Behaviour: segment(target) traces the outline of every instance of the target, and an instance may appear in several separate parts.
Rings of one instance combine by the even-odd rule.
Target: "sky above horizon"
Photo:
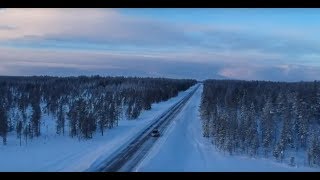
[[[8,9],[0,8],[0,75],[44,75],[65,76],[76,75],[145,76],[179,78],[194,78],[200,80],[211,78],[220,79],[265,80],[278,81],[307,81],[320,80],[320,17],[320,9],[245,9],[189,8],[185,9],[167,8],[94,9]]]

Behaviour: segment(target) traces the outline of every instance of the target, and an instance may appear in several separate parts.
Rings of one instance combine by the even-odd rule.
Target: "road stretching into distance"
[[[174,119],[179,113],[185,105],[194,94],[201,84],[197,84],[194,90],[193,90],[181,100],[169,108],[169,109],[154,120],[152,124],[144,129],[142,133],[141,133],[135,138],[126,146],[121,148],[117,151],[107,160],[98,167],[95,171],[102,172],[131,172],[145,156],[149,151],[157,140],[157,139],[161,137],[168,126]],[[152,137],[150,134],[153,129],[158,129],[160,133],[160,137]]]

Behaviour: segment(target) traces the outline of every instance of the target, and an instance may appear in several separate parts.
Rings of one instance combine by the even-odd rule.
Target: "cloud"
[[[219,70],[218,74],[224,77],[229,79],[250,80],[260,80],[283,81],[287,81],[291,82],[300,81],[310,81],[319,80],[320,72],[320,67],[307,66],[303,65],[287,64],[271,66],[241,66],[233,67],[235,66],[229,67],[225,67]]]
[[[320,44],[297,36],[284,36],[283,29],[277,34],[275,33],[265,34],[253,31],[247,27],[211,24],[207,25],[199,25],[194,22],[186,23],[176,23],[126,15],[121,13],[114,9],[52,9],[7,9],[0,11],[0,42],[6,45],[10,44],[14,45],[54,47],[62,46],[62,49],[69,46],[77,48],[83,43],[83,47],[94,44],[95,47],[119,49],[120,48],[130,49],[141,48],[144,50],[157,49],[168,49],[175,50],[180,49],[197,48],[202,49],[208,52],[215,51],[253,51],[266,54],[273,53],[281,54],[296,58],[307,53],[314,53],[319,54],[320,48]]]
[[[307,66],[292,64],[281,64],[277,65],[271,64],[262,64],[255,61],[242,61],[241,59],[231,60],[241,55],[233,54],[235,56],[226,61],[219,61],[220,56],[213,54],[206,54],[206,58],[211,59],[217,59],[216,61],[206,62],[208,61],[198,62],[192,60],[197,56],[201,57],[201,53],[192,56],[176,53],[167,54],[166,56],[153,56],[134,54],[92,51],[74,51],[26,49],[4,48],[0,48],[0,74],[5,75],[56,75],[60,76],[81,75],[97,75],[95,74],[117,76],[121,75],[128,76],[145,76],[179,78],[193,78],[201,80],[213,78],[218,79],[226,78],[231,79],[260,80],[291,81],[310,80],[314,80],[320,77],[320,67]]]
[[[254,73],[252,68],[244,67],[228,67],[221,69],[218,73],[222,76],[227,78],[238,79],[250,79],[250,77],[253,77]]]
[[[203,38],[202,45],[206,47],[214,49],[229,50],[251,50],[258,51],[262,53],[280,53],[288,55],[299,55],[309,53],[318,53],[320,50],[320,43],[316,41],[305,40],[303,37],[299,38],[290,36],[286,36],[281,33],[277,34],[268,34],[256,32],[252,32],[248,30],[240,30],[236,31],[230,30],[210,29],[212,30],[206,30],[203,34]]]
[[[288,53],[289,51],[294,53],[307,52],[319,52],[319,44],[317,44],[303,40],[303,36],[296,40],[295,37],[284,36],[282,31],[278,34],[262,34],[258,32],[253,32],[248,28],[238,27],[227,25],[218,25],[214,24],[206,25],[199,25],[194,22],[186,23],[176,23],[150,19],[125,15],[114,9],[51,9],[6,9],[0,12],[0,29],[3,29],[0,35],[0,40],[5,41],[5,40],[17,43],[35,44],[43,42],[51,42],[57,44],[62,42],[89,43],[101,43],[102,45],[123,46],[139,46],[148,47],[158,45],[173,48],[189,47],[219,50],[253,50],[265,52],[273,52]]]
[[[85,26],[89,27],[94,24],[95,24],[98,18],[102,17],[107,20],[112,19],[113,15],[113,11],[106,11],[106,14],[100,10],[92,9],[86,9],[82,10],[82,13],[75,9],[11,9],[5,9],[4,11],[0,11],[0,22],[5,25],[17,27],[14,31],[3,34],[0,37],[3,39],[22,38],[28,36],[44,36],[54,34],[58,34],[62,32],[69,32],[73,30],[80,33],[86,30]],[[86,14],[91,14],[87,17]],[[80,27],[85,29],[79,29]],[[81,23],[84,22],[84,24]]]
[[[167,28],[168,24],[163,22],[156,22],[146,19],[138,19],[123,15],[112,9],[8,9],[4,11],[0,11],[0,23],[5,25],[7,27],[18,27],[0,35],[0,39],[4,40],[31,41],[37,42],[43,40],[69,41],[73,40],[87,42],[113,44],[113,45],[125,43],[132,44],[142,44],[146,43],[151,44],[173,44],[178,41],[185,42],[191,41],[182,31],[173,24],[170,24],[170,28]]]
[[[193,21],[186,23],[150,19],[143,17],[125,15],[114,9],[0,9],[0,74],[22,75],[26,73],[38,75],[44,73],[53,74],[100,74],[121,75],[125,74],[192,78],[223,78],[271,80],[312,80],[319,77],[319,68],[320,46],[317,40],[307,40],[300,36],[285,36],[285,28],[278,34],[274,31],[268,34],[254,31],[250,28],[231,25],[218,25],[214,24],[200,25]]]
[[[2,25],[0,25],[0,31],[3,30],[13,30],[17,28],[14,27]]]
[[[153,57],[145,56],[120,54],[109,52],[77,51],[64,51],[42,50],[32,50],[8,48],[0,48],[1,66],[0,64],[1,69],[6,69],[6,72],[0,71],[1,75],[57,75],[61,76],[72,75],[93,75],[97,74],[104,75],[109,75],[144,76],[180,78],[186,78],[186,74],[190,74],[188,78],[195,78],[200,79],[206,77],[214,77],[216,65],[201,64],[193,62],[187,62],[183,63],[174,60],[168,61],[163,60],[162,57]],[[190,69],[195,70],[190,72]]]

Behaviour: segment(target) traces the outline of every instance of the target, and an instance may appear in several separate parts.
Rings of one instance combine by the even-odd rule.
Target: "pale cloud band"
[[[203,79],[212,78],[221,79],[225,78],[230,79],[261,80],[288,81],[307,80],[311,81],[320,76],[320,67],[297,65],[279,65],[265,64],[267,65],[241,63],[236,60],[201,62],[193,61],[186,56],[179,54],[172,54],[165,57],[155,56],[157,57],[144,56],[116,53],[116,54],[105,52],[104,53],[92,51],[69,51],[55,50],[21,49],[1,48],[0,51],[1,62],[0,67],[0,75],[55,75],[59,76],[92,75],[96,74],[118,76],[118,75],[133,76],[172,77],[170,78],[190,78]],[[217,59],[221,58],[213,55],[205,57],[209,59]]]

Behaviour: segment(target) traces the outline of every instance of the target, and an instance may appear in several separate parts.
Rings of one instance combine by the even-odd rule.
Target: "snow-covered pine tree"
[[[16,127],[17,137],[19,138],[20,146],[22,145],[22,136],[23,124],[21,120],[19,120]]]
[[[7,140],[8,126],[8,118],[6,109],[4,105],[5,104],[0,101],[0,136],[2,137],[3,141],[3,145],[6,145],[7,144]]]
[[[262,145],[264,149],[264,153],[267,158],[267,156],[271,149],[270,149],[273,143],[273,134],[274,136],[273,130],[274,132],[273,116],[272,118],[273,110],[272,103],[270,98],[271,97],[267,98],[266,103],[262,111],[261,125],[262,139]]]
[[[65,109],[63,104],[61,103],[60,102],[59,107],[57,113],[56,131],[58,135],[59,134],[60,136],[61,132],[63,136],[65,132]]]

